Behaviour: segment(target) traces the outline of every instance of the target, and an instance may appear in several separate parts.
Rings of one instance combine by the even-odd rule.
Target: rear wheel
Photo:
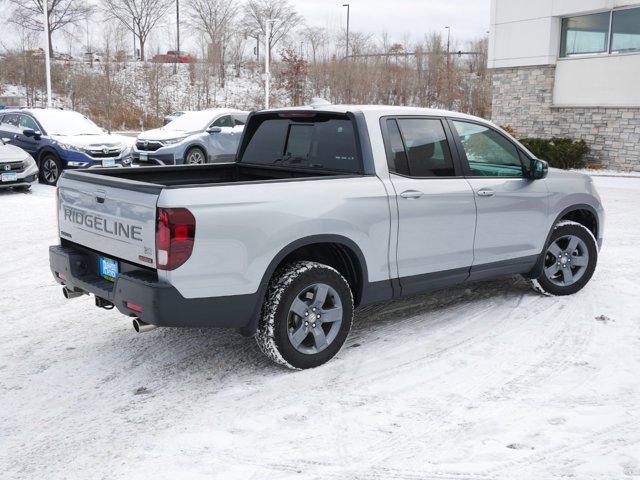
[[[60,161],[55,155],[51,154],[45,154],[41,160],[40,165],[40,173],[39,171],[40,182],[49,185],[56,185],[62,170]]]
[[[262,310],[257,333],[255,337],[260,348],[272,361],[294,369],[303,369],[316,367],[328,361],[340,350],[350,330],[353,316],[353,297],[348,283],[340,273],[331,267],[310,261],[290,263],[275,274],[269,286]]]
[[[192,147],[187,153],[185,157],[185,164],[202,164],[206,163],[206,156],[202,149],[196,147]]]
[[[581,290],[589,281],[594,273],[597,262],[598,252],[597,243],[591,231],[581,224],[570,221],[563,221],[555,227],[547,246],[545,253],[543,268],[541,275],[532,281],[534,288],[541,293],[560,296],[573,294]]]

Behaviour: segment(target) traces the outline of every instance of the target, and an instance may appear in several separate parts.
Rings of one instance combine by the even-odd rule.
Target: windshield
[[[89,119],[77,112],[60,110],[45,110],[33,112],[33,113],[48,135],[72,136],[79,135],[104,135],[104,131]]]
[[[195,111],[191,112],[186,112],[163,127],[161,128],[164,130],[171,130],[189,132],[197,131],[206,129],[216,115],[215,112],[207,111]]]
[[[286,118],[257,118],[249,123],[250,129],[247,134],[248,142],[239,162],[251,164],[291,166],[349,172],[361,172],[361,164],[358,152],[355,133],[352,121],[344,116],[315,114],[310,117]]]

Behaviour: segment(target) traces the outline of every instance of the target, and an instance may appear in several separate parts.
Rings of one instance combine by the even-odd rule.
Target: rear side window
[[[465,152],[470,170],[472,176],[511,177],[523,177],[523,167],[517,147],[499,133],[485,126],[466,122],[454,121],[454,125]]]
[[[396,121],[388,120],[387,123],[392,156],[391,163],[391,171],[400,174],[418,178],[437,177],[450,177],[455,176],[455,168],[443,125],[439,119],[417,118],[401,118]]]
[[[358,172],[362,171],[357,146],[355,132],[351,120],[340,118],[330,118],[318,116],[309,118],[268,118],[259,123],[255,130],[249,133],[250,137],[240,161],[244,163],[267,165],[287,165],[347,172]]]
[[[8,125],[14,127],[18,127],[19,125],[19,115],[17,114],[5,114],[3,118],[2,123],[4,125]]]

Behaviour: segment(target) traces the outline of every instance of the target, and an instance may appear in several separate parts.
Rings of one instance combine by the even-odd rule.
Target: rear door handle
[[[495,191],[490,189],[486,189],[486,188],[477,191],[477,195],[483,197],[491,197],[495,195]]]
[[[421,198],[424,194],[425,193],[419,191],[413,190],[408,190],[401,193],[400,196],[405,199],[416,199]]]

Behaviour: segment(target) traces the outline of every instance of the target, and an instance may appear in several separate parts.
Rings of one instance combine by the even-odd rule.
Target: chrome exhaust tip
[[[150,331],[158,327],[144,322],[138,318],[135,318],[132,323],[133,323],[133,327],[136,332],[138,333],[142,333]]]
[[[66,286],[62,288],[63,294],[66,299],[70,299],[77,298],[83,295],[82,291],[79,292],[70,290]]]

